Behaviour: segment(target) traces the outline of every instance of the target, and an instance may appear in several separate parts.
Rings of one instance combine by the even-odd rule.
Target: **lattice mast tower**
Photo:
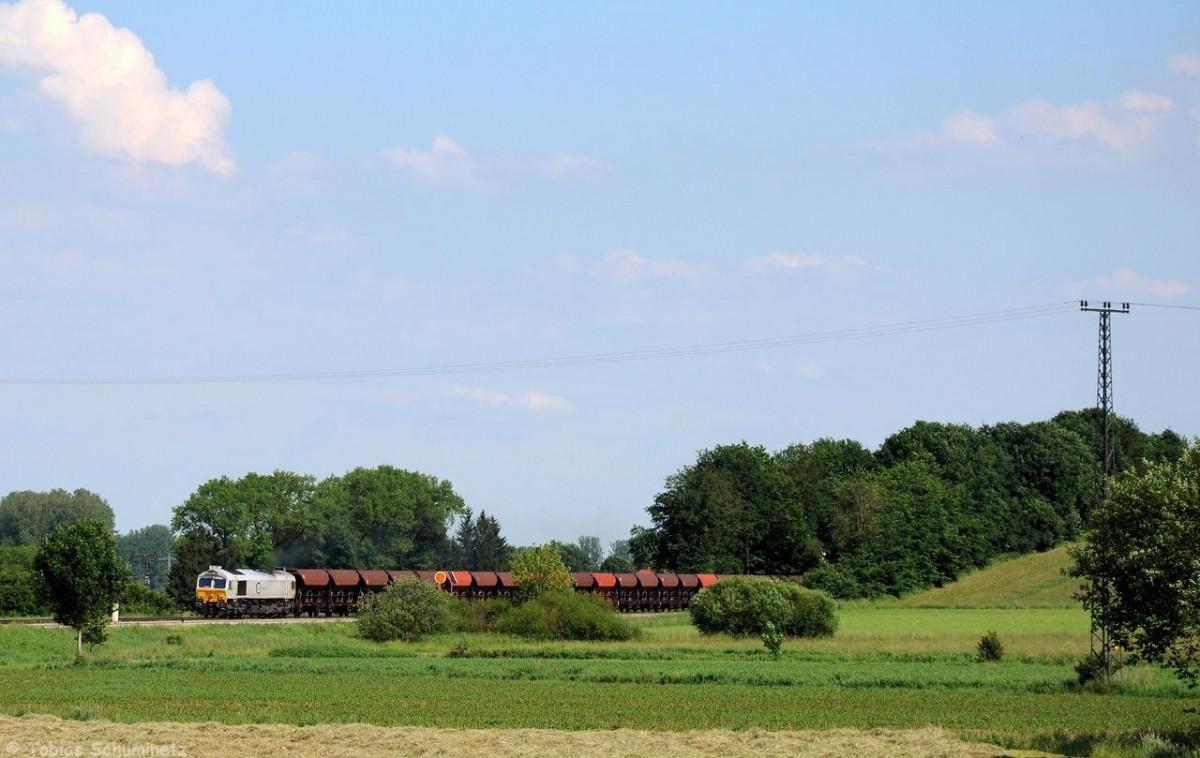
[[[1131,306],[1128,302],[1116,304],[1107,300],[1094,305],[1086,301],[1080,301],[1081,311],[1099,313],[1098,377],[1097,392],[1099,471],[1095,508],[1102,507],[1107,498],[1109,481],[1116,471],[1115,417],[1113,408],[1111,332],[1110,316],[1115,313],[1128,314]],[[1106,614],[1102,611],[1098,614],[1093,611],[1091,627],[1091,653],[1100,659],[1105,680],[1110,679],[1113,672],[1113,651],[1107,628],[1102,620]],[[1102,578],[1094,580],[1093,588],[1104,609],[1108,607],[1111,591],[1108,582]]]

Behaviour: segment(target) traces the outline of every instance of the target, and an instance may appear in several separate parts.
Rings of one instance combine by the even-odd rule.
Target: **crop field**
[[[1007,746],[1087,753],[1095,745],[1135,745],[1150,735],[1194,743],[1198,724],[1195,697],[1164,670],[1132,666],[1121,672],[1114,692],[1099,694],[1072,686],[1074,662],[1088,649],[1088,618],[1079,608],[1005,609],[916,608],[863,603],[843,606],[839,633],[830,640],[788,640],[779,661],[771,658],[759,641],[699,636],[682,613],[640,617],[643,638],[628,643],[538,643],[484,635],[440,635],[415,643],[372,644],[356,638],[352,623],[297,625],[194,625],[114,628],[109,642],[75,663],[70,630],[0,627],[0,715],[48,714],[79,722],[210,722],[304,726],[346,724],[443,729],[638,730],[655,733],[721,730],[743,735],[808,730],[943,730],[952,736]],[[993,629],[1006,646],[1001,663],[977,663],[974,644]],[[22,718],[0,721],[0,738],[22,729]]]

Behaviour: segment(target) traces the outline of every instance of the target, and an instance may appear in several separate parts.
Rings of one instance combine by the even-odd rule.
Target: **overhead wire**
[[[859,340],[986,325],[1024,319],[1045,317],[1076,310],[1077,301],[1067,301],[955,316],[805,334],[667,348],[636,350],[534,359],[374,369],[256,374],[99,378],[0,378],[0,385],[29,385],[40,386],[183,385],[320,381],[478,373],[544,368],[554,368],[677,358]]]

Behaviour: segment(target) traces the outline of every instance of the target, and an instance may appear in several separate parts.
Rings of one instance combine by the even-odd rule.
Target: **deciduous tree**
[[[55,620],[77,631],[77,654],[81,656],[84,631],[87,627],[94,640],[100,637],[95,630],[103,628],[128,578],[125,566],[116,550],[115,537],[110,527],[100,520],[86,519],[57,527],[45,537],[35,559],[35,567],[42,574],[47,600],[52,607]]]
[[[1200,676],[1200,441],[1193,441],[1178,462],[1150,463],[1141,474],[1131,471],[1111,482],[1107,500],[1093,514],[1083,545],[1073,552],[1075,562],[1070,574],[1090,581],[1080,595],[1083,605],[1108,632],[1112,640],[1136,658],[1172,667],[1179,677],[1195,687]]]
[[[557,549],[551,543],[540,547],[517,550],[511,561],[512,578],[525,598],[532,599],[551,592],[571,592],[574,586],[569,570],[563,562]]]
[[[112,509],[100,496],[85,489],[78,489],[73,492],[55,488],[49,492],[20,491],[11,493],[0,500],[0,546],[38,545],[44,536],[57,526],[84,519],[99,519],[111,529],[115,521]]]

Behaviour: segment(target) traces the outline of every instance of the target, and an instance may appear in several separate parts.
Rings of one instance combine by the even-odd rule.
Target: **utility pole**
[[[1103,506],[1107,499],[1109,480],[1115,472],[1116,445],[1112,390],[1112,364],[1110,316],[1114,313],[1128,314],[1131,306],[1127,301],[1117,304],[1107,301],[1093,305],[1086,301],[1080,301],[1081,311],[1099,313],[1098,385],[1097,389],[1099,472],[1095,509]],[[1111,600],[1111,591],[1108,581],[1102,578],[1093,580],[1093,591],[1100,600],[1101,610],[1099,614],[1093,611],[1091,626],[1091,654],[1101,660],[1104,680],[1109,681],[1113,673],[1112,646],[1103,618]]]

